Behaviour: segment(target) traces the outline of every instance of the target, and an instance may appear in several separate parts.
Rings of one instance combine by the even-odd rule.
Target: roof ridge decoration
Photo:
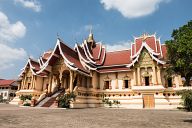
[[[51,56],[49,56],[48,60],[45,62],[41,69],[42,70],[40,70],[36,73],[38,74],[45,70],[46,66],[47,67],[50,60],[55,53],[55,52],[58,46],[59,50],[60,53],[64,59],[64,63],[70,68],[73,70],[77,70],[78,68],[71,67],[75,64],[71,62],[66,58],[61,49],[60,42],[61,44],[60,40],[61,41],[58,37],[57,40],[57,41],[54,49],[52,53],[51,52]],[[66,46],[68,47],[67,44]],[[74,51],[73,48],[72,50]]]
[[[93,61],[89,56],[85,47],[86,47],[85,44],[86,40],[84,40],[83,47],[84,52],[87,58],[91,63],[95,64],[97,63]]]
[[[129,67],[134,66],[135,62],[137,62],[139,58],[141,52],[144,47],[146,48],[153,60],[157,61],[157,63],[163,64],[167,63],[165,62],[160,60],[154,56],[154,55],[158,56],[160,53],[153,52],[155,51],[149,47],[146,42],[142,42],[142,44],[140,48],[137,53],[132,56],[132,59],[135,59],[131,62],[133,63],[128,64],[127,67]]]
[[[86,47],[87,51],[88,54],[91,59],[94,59],[92,55],[89,50],[87,43],[86,39],[85,41],[84,39],[84,46]]]
[[[90,63],[90,61],[87,61],[81,54],[78,47],[79,47],[78,44],[75,44],[75,47],[77,50],[78,55],[80,59],[79,59],[83,67],[86,69],[86,67],[92,70],[96,70],[98,68],[94,68],[88,65],[87,63],[91,64]],[[82,59],[85,63],[85,65],[83,64],[82,63]]]
[[[96,59],[100,59],[102,48],[102,44],[103,43],[99,42],[95,45],[99,44],[97,45],[100,45],[100,48],[98,56]]]
[[[35,67],[33,66],[32,66],[31,62],[31,58],[28,58],[26,65],[21,69],[23,71],[18,75],[21,76],[22,75],[27,67],[28,64],[29,66],[29,67],[33,75],[37,75],[34,71]]]
[[[149,47],[146,42],[142,42],[142,44],[140,48],[137,53],[132,56],[132,58],[134,58],[139,55],[143,48],[144,47],[151,53],[154,55],[159,55],[160,53],[153,52],[155,51]]]

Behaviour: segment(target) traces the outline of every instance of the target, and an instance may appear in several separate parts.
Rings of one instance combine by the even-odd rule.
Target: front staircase
[[[51,96],[49,97],[44,98],[41,102],[36,105],[36,107],[55,107],[54,104],[54,102],[58,96],[62,94],[64,91],[62,90],[60,90],[58,91]]]
[[[9,102],[9,104],[11,104],[18,105],[18,104],[20,100],[19,96],[15,96],[17,97],[14,97],[12,101]]]

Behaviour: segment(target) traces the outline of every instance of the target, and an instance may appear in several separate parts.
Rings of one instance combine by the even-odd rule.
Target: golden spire
[[[149,35],[145,32],[145,34],[144,32],[142,36],[141,36],[144,42]]]
[[[90,32],[88,37],[87,42],[91,42],[93,46],[93,42],[94,44],[95,42],[92,31],[92,25],[90,28]]]

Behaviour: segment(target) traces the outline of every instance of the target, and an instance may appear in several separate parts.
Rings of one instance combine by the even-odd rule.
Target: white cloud
[[[1,59],[0,64],[0,70],[3,70],[8,68],[14,66],[14,61],[18,60],[22,60],[26,58],[27,54],[25,50],[21,48],[17,49],[16,48],[12,48],[4,44],[0,44],[0,61]]]
[[[170,1],[171,0],[100,0],[100,3],[103,4],[105,9],[108,10],[116,10],[120,12],[124,17],[129,18],[135,18],[145,16],[151,14],[156,11],[159,7],[159,4],[164,2],[166,3]]]
[[[24,36],[26,32],[26,28],[24,24],[20,21],[15,22],[17,23],[11,24],[7,16],[2,12],[0,12],[0,41],[3,42],[8,42],[6,41],[10,42],[18,38],[20,38],[24,37]]]
[[[40,2],[39,2],[36,0],[14,0],[16,4],[17,3],[20,3],[23,7],[31,9],[36,12],[40,12],[41,10],[41,6]]]
[[[122,41],[118,42],[114,44],[106,44],[105,47],[106,45],[106,50],[109,51],[116,51],[120,50],[129,49],[131,46],[131,42],[129,41]]]
[[[15,23],[11,24],[7,16],[2,12],[0,12],[0,71],[7,69],[14,66],[15,61],[17,60],[21,60],[26,58],[27,54],[25,50],[21,48],[11,48],[8,44],[11,42],[15,41],[16,39],[24,37],[26,32],[26,28],[24,24],[20,21],[18,21]],[[5,72],[4,74],[6,74]]]

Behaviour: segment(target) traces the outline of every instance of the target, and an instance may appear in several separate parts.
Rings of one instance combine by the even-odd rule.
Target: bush
[[[111,100],[108,99],[110,98],[105,98],[105,94],[103,92],[102,97],[102,101],[103,103],[109,105],[107,106],[112,107],[112,105],[116,105],[118,108],[120,104],[120,101],[116,100],[111,101]]]
[[[68,93],[70,94],[66,93],[64,95],[60,96],[58,101],[59,103],[59,107],[64,108],[69,108],[70,107],[70,103],[71,101],[75,101],[76,95],[72,92],[73,93]]]
[[[29,103],[24,103],[23,106],[31,106],[31,104]]]
[[[182,105],[184,106],[184,110],[185,109],[188,111],[192,111],[192,90],[180,90],[182,91],[178,91],[177,94],[180,95],[181,95],[181,99],[183,100]]]
[[[113,107],[111,106],[116,105],[118,108],[120,104],[120,101],[116,100],[111,101],[111,100],[108,99],[110,98],[104,98],[102,101],[103,103],[108,105],[109,107]]]
[[[33,99],[32,98],[32,95],[22,95],[18,98],[20,98],[20,100],[24,101],[28,99],[29,100]]]
[[[1,104],[4,100],[3,101],[3,97],[4,96],[0,95],[0,102]]]

